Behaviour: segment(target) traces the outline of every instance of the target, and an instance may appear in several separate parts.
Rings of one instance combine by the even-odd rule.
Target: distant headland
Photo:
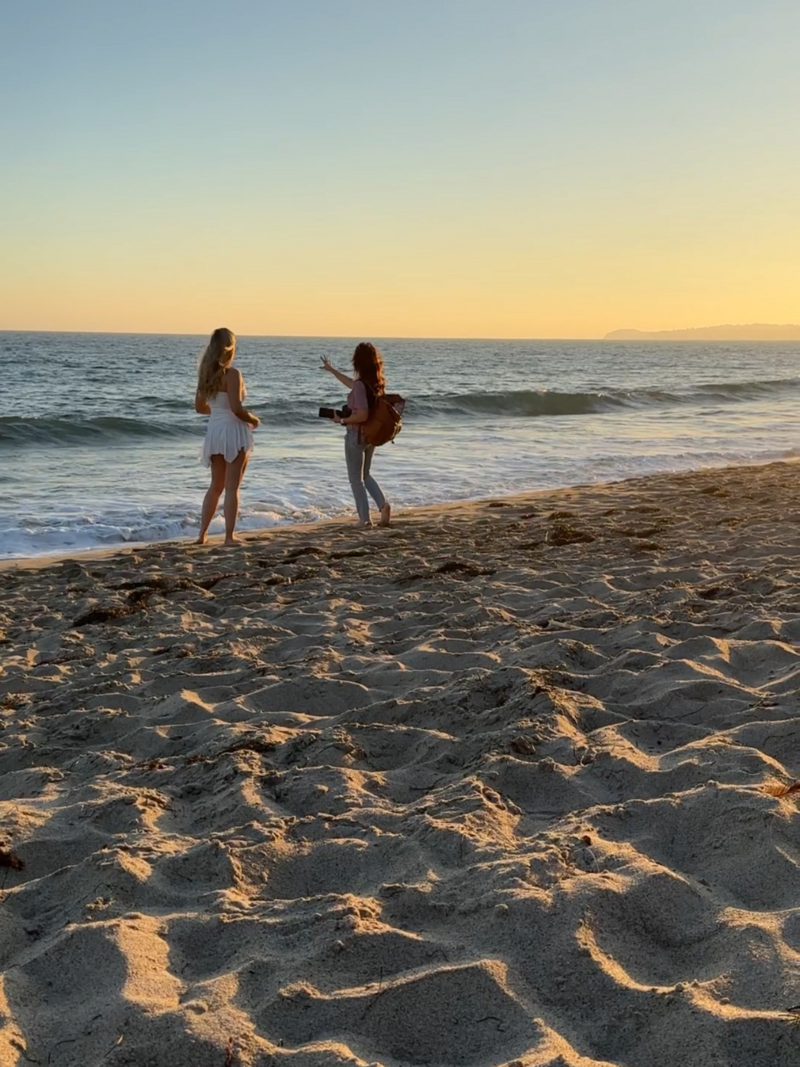
[[[758,324],[726,325],[673,330],[651,331],[643,331],[632,329],[615,330],[605,335],[603,339],[614,340],[711,340],[732,341],[736,340],[753,341],[779,340],[784,341],[800,341],[800,325],[787,324],[783,325]]]

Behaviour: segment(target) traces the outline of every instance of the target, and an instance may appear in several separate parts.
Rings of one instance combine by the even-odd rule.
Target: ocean
[[[619,479],[642,474],[765,461],[796,456],[800,410],[800,344],[789,342],[676,342],[429,340],[371,338],[383,351],[389,388],[407,398],[403,429],[395,443],[378,449],[372,468],[396,512],[405,507]],[[206,420],[193,411],[197,359],[207,339],[202,336],[0,332],[3,373],[0,394],[0,559],[194,536],[209,473],[197,462]],[[320,406],[342,405],[346,391],[319,367],[323,355],[346,371],[357,338],[239,337],[236,357],[248,389],[248,405],[262,420],[243,485],[240,531],[354,515],[343,457],[343,430],[316,415]],[[210,533],[223,529],[217,518]]]

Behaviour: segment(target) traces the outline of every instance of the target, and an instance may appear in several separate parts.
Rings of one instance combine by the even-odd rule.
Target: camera
[[[334,417],[345,418],[350,416],[352,412],[348,405],[344,405],[342,409],[336,409],[324,407],[320,407],[318,414],[320,418],[334,419]]]

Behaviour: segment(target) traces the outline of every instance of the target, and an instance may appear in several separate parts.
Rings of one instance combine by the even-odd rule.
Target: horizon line
[[[551,340],[558,341],[569,340],[580,341],[603,340],[604,336],[578,337],[554,336],[548,337],[539,337],[524,335],[511,336],[423,334],[396,335],[370,334],[381,340],[419,340],[538,341]],[[125,330],[87,330],[83,329],[67,330],[25,329],[0,328],[0,335],[17,333],[42,334],[77,334],[119,336],[170,336],[203,337],[210,336],[210,332],[198,333],[183,331]],[[331,339],[358,340],[363,334],[316,334],[288,333],[264,334],[232,331],[237,338],[250,337],[266,338]]]
[[[513,336],[421,334],[397,335],[370,334],[379,341],[427,341],[440,340],[461,341],[594,342],[629,343],[643,340],[656,342],[691,343],[695,341],[705,343],[784,343],[792,339],[778,338],[680,338],[651,335],[725,328],[721,327],[685,327],[672,330],[649,331],[645,330],[636,330],[642,337],[611,337],[607,335],[586,337],[517,335]],[[65,329],[61,330],[6,328],[0,328],[0,335],[10,334],[135,336],[204,338],[211,334],[182,331]],[[334,339],[357,341],[364,338],[362,334],[239,333],[233,331],[236,338],[290,339],[321,340]],[[621,328],[628,332],[634,332],[634,328]],[[795,324],[777,324],[784,328]],[[768,324],[747,324],[752,325],[772,325]]]

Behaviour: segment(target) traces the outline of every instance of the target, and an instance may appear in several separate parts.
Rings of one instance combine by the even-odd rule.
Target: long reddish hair
[[[369,342],[362,342],[357,345],[353,354],[352,365],[358,377],[372,393],[374,398],[381,395],[385,392],[385,381],[382,358],[375,345]]]

